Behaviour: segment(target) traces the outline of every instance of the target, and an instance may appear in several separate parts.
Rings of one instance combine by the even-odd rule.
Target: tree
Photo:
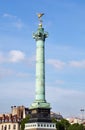
[[[28,123],[30,116],[28,115],[27,114],[26,118],[24,118],[21,122],[21,130],[24,130],[25,126],[25,123]]]
[[[64,125],[60,122],[62,121],[58,121],[56,125],[57,130],[65,130],[64,127]]]
[[[85,127],[81,124],[76,123],[71,125],[70,126],[68,129],[69,130],[85,130]]]
[[[57,124],[56,125],[57,130],[68,130],[68,129],[70,125],[70,124],[66,119],[62,119],[59,121],[58,122],[56,118],[54,118],[53,117],[52,122]]]
[[[68,129],[70,125],[69,121],[65,119],[61,119],[61,123],[64,127],[64,130],[68,130]]]

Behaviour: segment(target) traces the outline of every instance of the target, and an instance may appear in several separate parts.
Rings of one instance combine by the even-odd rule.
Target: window
[[[47,126],[48,127],[49,127],[48,123]]]
[[[7,126],[5,124],[4,130],[7,130]]]
[[[44,124],[44,127],[46,127],[46,124]]]
[[[1,129],[2,130],[3,130],[3,124]]]
[[[54,128],[54,125],[53,126]]]
[[[14,123],[13,128],[14,129],[16,129],[16,125]]]
[[[38,124],[38,128],[40,125],[41,124]]]
[[[8,128],[9,129],[12,127],[9,125]]]

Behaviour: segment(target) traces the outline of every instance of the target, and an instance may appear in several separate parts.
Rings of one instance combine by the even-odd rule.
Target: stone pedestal
[[[30,123],[35,122],[51,122],[50,113],[50,109],[43,108],[45,109],[41,108],[36,108],[38,109],[33,109],[30,111],[30,115],[31,117],[29,121]]]

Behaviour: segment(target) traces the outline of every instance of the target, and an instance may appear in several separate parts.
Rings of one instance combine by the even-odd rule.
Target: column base
[[[40,108],[50,108],[50,103],[45,102],[47,101],[42,101],[38,100],[40,101],[36,100],[38,101],[34,101],[29,108],[29,109]]]

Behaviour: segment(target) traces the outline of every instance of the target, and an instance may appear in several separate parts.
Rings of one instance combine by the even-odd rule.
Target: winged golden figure
[[[37,15],[39,19],[45,14],[43,13],[38,13]]]
[[[38,13],[37,15],[40,23],[42,26],[42,20],[41,17],[45,14],[43,13]]]

